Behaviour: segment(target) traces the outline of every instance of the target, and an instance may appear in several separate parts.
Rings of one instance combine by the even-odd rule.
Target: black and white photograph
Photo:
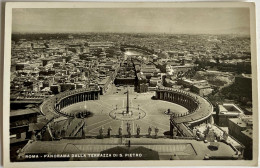
[[[194,160],[200,161],[201,165],[212,162],[226,164],[240,165],[241,160],[244,164],[255,165],[258,158],[258,128],[256,72],[255,29],[254,3],[169,3],[78,3],[74,2],[69,5],[65,3],[31,3],[7,3],[6,22],[9,26],[5,41],[5,50],[4,103],[6,119],[4,128],[6,133],[5,148],[8,151],[4,159],[11,163],[33,163],[38,164],[42,162],[59,164],[74,163],[111,163],[119,161],[122,167],[125,161],[131,164],[137,161],[164,161],[173,166],[177,163],[187,164]]]

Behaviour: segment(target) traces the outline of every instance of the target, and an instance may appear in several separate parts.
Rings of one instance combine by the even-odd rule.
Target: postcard
[[[119,167],[134,166],[257,166],[258,156],[258,121],[255,5],[250,2],[202,2],[182,3],[166,2],[7,2],[5,10],[4,100],[4,166],[9,167],[51,167],[114,166]]]

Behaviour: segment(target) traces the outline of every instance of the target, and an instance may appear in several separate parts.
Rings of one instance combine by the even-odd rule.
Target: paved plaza
[[[108,90],[105,95],[100,96],[100,100],[93,100],[77,103],[64,108],[61,111],[74,114],[87,110],[93,113],[93,117],[85,118],[86,127],[84,128],[87,136],[93,136],[98,135],[101,127],[105,128],[104,129],[104,134],[106,134],[109,127],[112,127],[111,135],[118,135],[118,131],[120,126],[122,127],[122,131],[123,135],[127,135],[127,123],[129,123],[131,127],[131,131],[132,135],[136,135],[138,125],[140,128],[140,135],[148,135],[148,128],[151,127],[152,129],[152,135],[154,135],[156,126],[159,130],[158,135],[164,135],[165,131],[169,131],[170,126],[169,121],[170,116],[166,114],[169,108],[171,112],[178,113],[185,113],[189,110],[181,106],[170,102],[159,100],[152,100],[152,96],[154,95],[154,92],[142,93],[135,93],[133,87],[128,87],[129,93],[129,109],[132,114],[129,119],[121,114],[126,109],[127,103],[127,98],[126,94],[127,90],[127,87],[117,87],[112,85]]]

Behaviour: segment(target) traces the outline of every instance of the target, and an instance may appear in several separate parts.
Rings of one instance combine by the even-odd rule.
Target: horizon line
[[[236,35],[251,36],[249,31],[249,33],[175,33],[157,32],[13,32],[10,34],[95,34],[93,33],[100,34],[150,34],[171,35]]]

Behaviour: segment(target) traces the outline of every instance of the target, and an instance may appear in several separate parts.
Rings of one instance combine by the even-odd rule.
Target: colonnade
[[[189,113],[188,114],[193,112],[198,108],[199,104],[194,97],[191,96],[183,92],[180,92],[172,90],[157,90],[156,93],[156,99],[169,101],[180,105],[188,109],[189,111]]]
[[[61,110],[61,109],[70,105],[73,104],[80,102],[91,100],[97,100],[99,99],[100,91],[88,91],[84,92],[75,94],[69,95],[59,100],[56,104],[56,108],[57,110]]]
[[[177,132],[183,136],[190,137],[194,136],[193,135],[192,131],[189,129],[201,123],[206,123],[210,122],[211,116],[213,109],[210,103],[210,102],[195,94],[183,91],[165,87],[161,87],[163,88],[158,88],[156,91],[156,96],[155,94],[156,99],[163,100],[175,103],[180,105],[188,109],[188,113],[176,115],[172,115],[170,118],[170,135],[172,136],[176,136]]]

